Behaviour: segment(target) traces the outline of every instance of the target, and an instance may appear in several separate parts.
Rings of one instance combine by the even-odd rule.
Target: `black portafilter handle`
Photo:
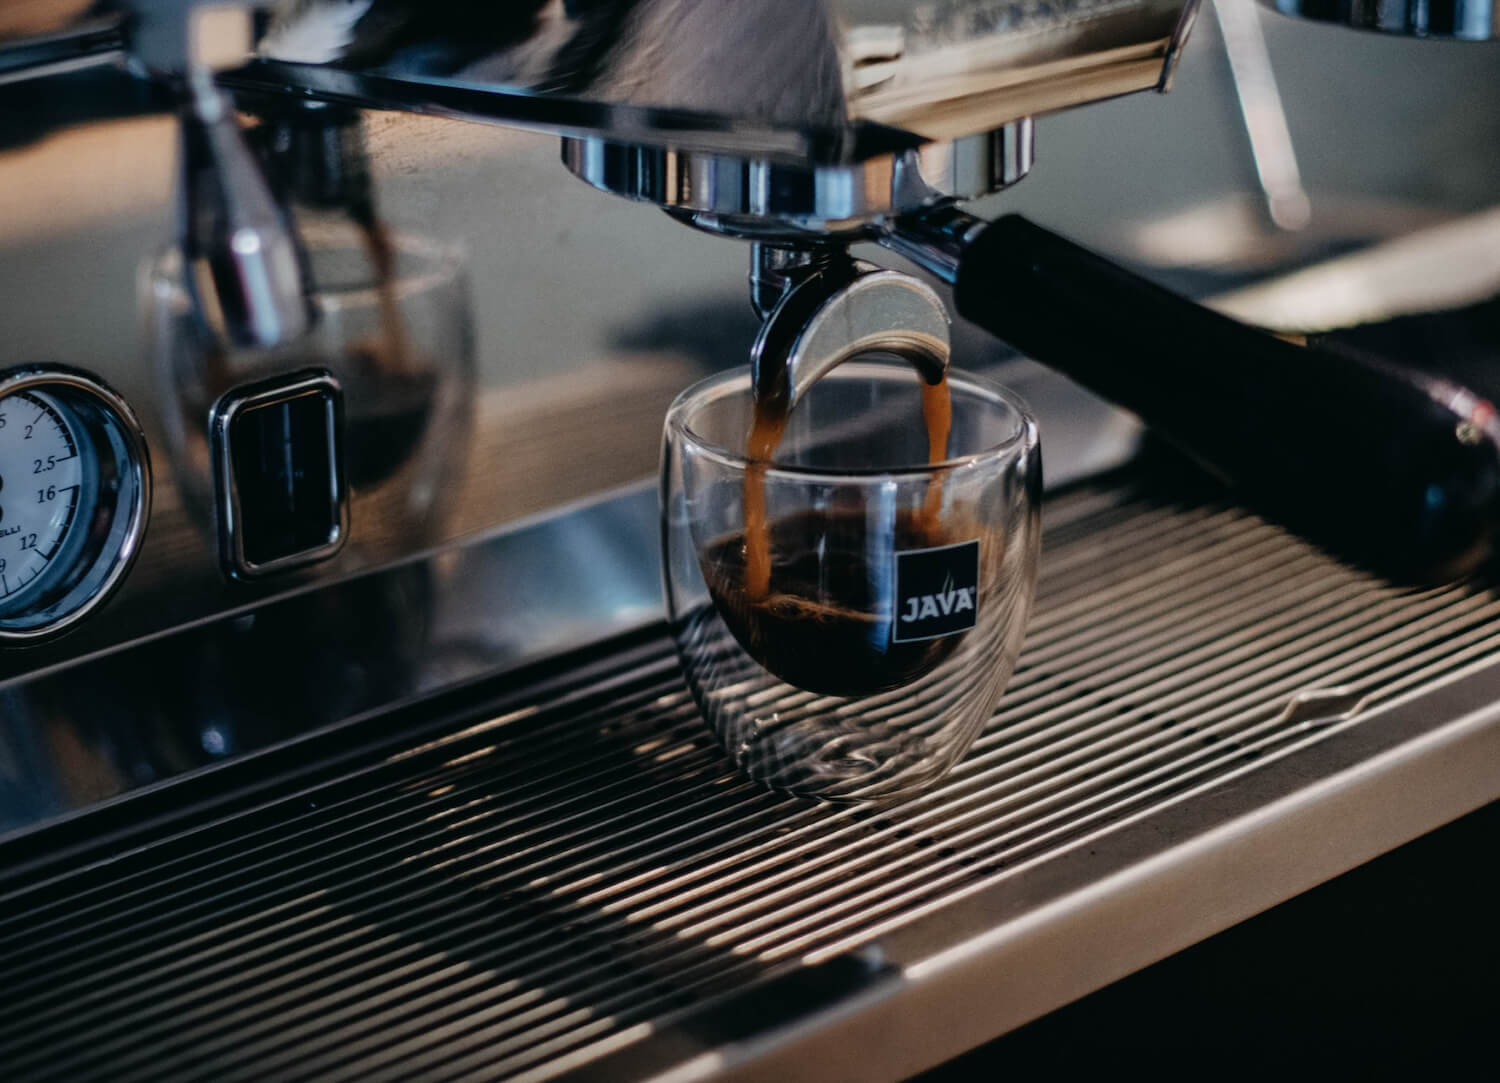
[[[1138,415],[1152,428],[1235,485],[1252,505],[1339,556],[1401,581],[1435,581],[1471,570],[1492,554],[1500,510],[1500,427],[1488,398],[1469,387],[1368,354],[1328,345],[1302,346],[1228,318],[1182,298],[1017,215],[996,220],[962,246],[954,287],[957,312],[1028,355]]]

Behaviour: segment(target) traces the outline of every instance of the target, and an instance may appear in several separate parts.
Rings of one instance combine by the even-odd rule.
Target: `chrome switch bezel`
[[[209,425],[215,478],[220,562],[224,575],[235,580],[256,579],[328,560],[342,551],[349,532],[349,496],[343,460],[344,399],[342,385],[330,371],[318,369],[287,374],[228,391],[217,400],[210,413]],[[290,401],[307,396],[322,396],[325,400],[327,433],[331,450],[328,482],[331,502],[336,509],[336,520],[327,543],[264,562],[252,561],[246,554],[243,535],[244,515],[242,499],[233,464],[230,434],[235,418],[251,410]]]

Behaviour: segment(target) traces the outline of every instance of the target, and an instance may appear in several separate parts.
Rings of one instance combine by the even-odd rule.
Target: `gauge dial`
[[[78,546],[68,544],[87,527],[86,509],[92,506],[94,494],[86,490],[81,440],[54,399],[42,392],[19,392],[0,401],[0,613],[13,612],[47,591],[47,587],[66,567],[67,559]]]
[[[0,373],[0,646],[28,641],[63,630],[100,604],[118,584],[136,555],[149,509],[150,482],[144,439],[127,405],[108,388],[84,374],[64,369],[23,369]]]

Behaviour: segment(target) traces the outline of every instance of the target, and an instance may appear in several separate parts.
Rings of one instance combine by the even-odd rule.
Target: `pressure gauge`
[[[0,373],[0,646],[27,642],[65,630],[99,605],[121,581],[138,551],[150,507],[150,474],[144,437],[129,407],[117,394],[85,374],[61,368],[27,368]]]

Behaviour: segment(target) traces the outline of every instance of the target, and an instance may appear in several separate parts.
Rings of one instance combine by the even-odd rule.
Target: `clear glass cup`
[[[1001,387],[973,375],[951,372],[952,426],[947,459],[931,464],[918,376],[905,362],[846,362],[810,387],[795,406],[772,462],[755,469],[744,454],[753,408],[749,373],[738,371],[708,379],[684,392],[670,409],[665,428],[661,498],[664,579],[669,616],[685,677],[706,721],[742,772],[771,788],[828,799],[882,799],[907,794],[939,779],[963,755],[996,706],[1017,659],[1034,592],[1039,545],[1040,457],[1035,423],[1024,404]],[[764,493],[771,575],[763,590],[751,588],[745,509],[747,472]]]
[[[466,260],[457,248],[406,232],[372,234],[337,216],[312,214],[300,223],[314,281],[318,320],[307,336],[275,350],[226,350],[194,318],[179,251],[168,248],[148,268],[145,283],[146,351],[155,371],[169,463],[185,504],[206,529],[213,529],[213,489],[208,420],[212,406],[227,391],[276,375],[308,368],[327,369],[340,383],[344,396],[346,473],[354,505],[349,548],[369,561],[384,559],[440,538],[449,501],[458,490],[452,474],[466,453],[475,396],[476,368]]]

